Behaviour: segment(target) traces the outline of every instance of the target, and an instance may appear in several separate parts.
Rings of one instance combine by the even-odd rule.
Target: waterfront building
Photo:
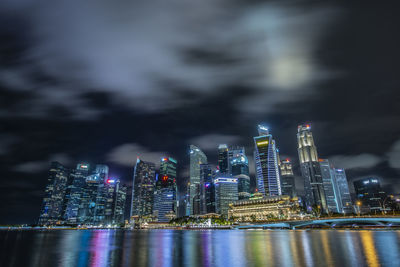
[[[385,192],[382,189],[378,178],[374,178],[365,178],[355,181],[354,182],[354,188],[356,193],[357,201],[363,207],[368,207],[371,212],[378,212],[382,211],[384,207],[384,203],[387,197]]]
[[[220,171],[221,174],[225,174],[225,175],[229,173],[229,161],[228,150],[228,146],[225,144],[220,144],[218,148],[218,167]]]
[[[189,149],[190,157],[190,168],[189,197],[189,201],[188,206],[190,213],[190,215],[194,215],[199,214],[200,210],[200,191],[199,193],[200,185],[200,164],[207,164],[207,158],[205,154],[197,147],[193,145],[190,145],[190,151]]]
[[[292,167],[292,164],[289,159],[287,159],[279,162],[281,162],[280,166],[280,173],[281,189],[282,195],[287,195],[293,198],[297,196],[296,192],[295,179]]]
[[[200,167],[201,180],[200,183],[200,214],[216,213],[215,212],[215,187],[213,181],[214,176],[213,169],[212,165],[208,164],[201,164]]]
[[[76,224],[81,223],[82,220],[86,219],[83,212],[86,206],[87,202],[82,200],[87,200],[86,191],[86,179],[89,174],[90,165],[86,163],[79,163],[74,170],[70,174],[72,182],[69,189],[68,201],[66,209],[65,216],[66,222],[72,224]]]
[[[334,179],[336,191],[336,196],[338,204],[339,212],[344,214],[348,214],[353,213],[353,207],[350,193],[347,179],[346,174],[344,169],[335,169],[337,168],[333,169]]]
[[[160,170],[160,174],[156,183],[156,189],[154,199],[153,215],[156,217],[158,222],[168,222],[170,219],[170,215],[174,213],[176,217],[177,209],[177,187],[176,183],[177,171],[177,162],[174,158],[170,157],[164,157],[161,159]]]
[[[304,180],[304,204],[309,212],[313,206],[319,206],[323,212],[327,213],[327,207],[320,166],[318,160],[317,150],[315,146],[310,124],[298,125],[297,141],[298,145],[298,151],[301,173]]]
[[[245,155],[245,148],[242,146],[230,146],[228,150],[228,160],[229,168],[228,173],[233,175],[232,172],[232,164],[231,164],[233,159],[238,157],[238,155]],[[242,170],[240,174],[242,174],[243,171]],[[246,174],[245,172],[244,174]],[[247,167],[248,169],[248,166]]]
[[[229,204],[229,218],[233,217],[234,218],[239,221],[266,221],[276,219],[294,219],[299,217],[300,213],[299,205],[297,199],[293,199],[288,196],[283,195],[279,196],[270,196],[264,197],[260,192],[253,197],[246,200],[242,200]]]
[[[335,180],[334,170],[331,166],[328,159],[319,159],[319,161],[321,173],[323,183],[323,187],[326,201],[328,211],[331,213],[338,213],[339,211],[339,204],[338,197],[337,186],[335,185],[336,179]]]
[[[152,214],[155,186],[155,163],[143,161],[138,158],[134,170],[133,180],[132,197],[131,212],[131,216],[151,216]]]
[[[281,195],[281,188],[279,171],[277,150],[276,146],[275,141],[265,126],[259,125],[258,128],[259,136],[254,137],[254,141],[255,147],[254,155],[256,172],[257,188],[259,192],[266,196]]]
[[[236,178],[227,177],[229,178],[222,177],[218,177],[214,179],[215,191],[216,213],[218,213],[224,216],[228,216],[229,204],[234,202],[238,200],[238,182]]]
[[[57,162],[51,162],[50,169],[48,175],[47,185],[45,190],[45,194],[39,219],[39,224],[53,224],[58,223],[63,221],[64,203],[64,199],[67,188],[68,183],[69,171],[61,164]]]

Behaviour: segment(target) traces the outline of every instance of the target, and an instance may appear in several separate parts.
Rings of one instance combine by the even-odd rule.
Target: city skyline
[[[68,1],[45,5],[24,1],[20,3],[5,0],[0,5],[3,22],[0,27],[2,67],[0,73],[0,164],[2,171],[0,193],[2,223],[21,223],[35,220],[40,209],[50,162],[56,159],[68,167],[77,162],[103,163],[109,166],[111,175],[129,183],[137,154],[149,161],[158,162],[162,156],[172,156],[180,161],[178,174],[188,173],[187,145],[195,144],[206,153],[210,162],[216,162],[215,147],[221,144],[243,145],[251,163],[254,125],[265,123],[271,129],[281,152],[281,158],[290,158],[298,171],[295,130],[298,124],[311,121],[320,158],[328,159],[338,168],[344,168],[353,193],[353,180],[367,176],[380,177],[385,191],[400,191],[400,142],[398,78],[396,65],[399,59],[396,9],[389,4],[381,5],[364,4],[361,10],[356,4],[337,1],[311,4],[307,1],[273,2],[269,3],[234,1],[227,3],[181,3],[169,6],[159,2],[150,6],[147,2],[137,9],[133,3],[122,3],[118,6],[102,1],[79,7]],[[151,20],[153,11],[166,15],[158,20]],[[194,12],[193,17],[179,16]],[[114,19],[117,12],[122,20]]]

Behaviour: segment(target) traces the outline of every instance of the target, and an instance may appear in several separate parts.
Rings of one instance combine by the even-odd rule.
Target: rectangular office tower
[[[207,158],[205,154],[197,147],[193,145],[190,145],[189,155],[190,157],[190,170],[189,193],[189,201],[186,205],[190,215],[200,214],[200,164],[207,164]]]
[[[220,144],[218,148],[218,167],[220,171],[221,174],[228,174],[229,172],[229,163],[228,146],[225,144]]]
[[[361,206],[369,208],[370,212],[375,213],[380,212],[384,209],[385,200],[387,196],[385,192],[382,189],[378,178],[364,178],[354,182],[354,187],[358,201],[360,201]]]
[[[131,216],[137,216],[141,217],[146,216],[151,216],[152,214],[155,186],[155,164],[150,162],[143,161],[138,158],[134,169],[132,193]]]
[[[327,207],[320,166],[318,160],[317,150],[316,148],[311,130],[311,127],[308,123],[304,125],[299,125],[298,128],[297,138],[298,146],[298,152],[299,158],[302,177],[304,178],[304,200],[307,210],[309,211],[316,206],[322,209],[325,214],[327,211]]]
[[[229,206],[229,204],[233,203],[238,200],[238,182],[236,178],[229,178],[219,177],[214,180],[215,190],[216,212],[226,217],[228,216]]]
[[[327,205],[328,211],[332,213],[339,213],[340,211],[339,207],[338,190],[336,185],[336,181],[334,171],[329,162],[329,160],[325,159],[319,159],[320,169],[321,169],[321,173],[323,184],[324,191]]]
[[[268,129],[264,126],[258,125],[259,136],[254,137],[254,141],[255,147],[254,155],[256,172],[256,184],[258,191],[264,195],[262,196],[272,196],[281,195],[281,188],[279,171],[277,150],[275,141],[270,133],[269,135]]]
[[[201,164],[200,167],[201,180],[200,183],[200,214],[214,213],[216,212],[215,203],[215,187],[213,182],[214,176],[213,170],[211,165],[209,164]]]
[[[280,167],[280,171],[281,189],[282,195],[286,195],[292,198],[296,197],[296,194],[295,179],[292,167],[292,164],[289,159],[288,159],[281,161]]]
[[[163,157],[161,160],[160,169],[160,173],[156,182],[156,189],[154,199],[153,215],[157,218],[157,221],[162,222],[167,222],[176,217],[177,209],[177,187],[176,183],[177,171],[176,173],[177,166],[177,162],[174,158],[170,157]]]
[[[353,209],[351,197],[350,193],[347,179],[346,174],[344,169],[333,169],[334,177],[334,182],[335,188],[337,193],[336,194],[338,204],[339,212],[344,214],[348,214],[353,213]]]
[[[52,162],[50,168],[48,175],[48,179],[44,197],[41,211],[39,219],[39,224],[43,225],[61,223],[63,222],[64,206],[65,205],[64,201],[65,195],[67,188],[69,172],[64,166],[57,162]]]

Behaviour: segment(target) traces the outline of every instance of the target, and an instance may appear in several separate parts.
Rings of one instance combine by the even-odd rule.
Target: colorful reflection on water
[[[400,266],[400,231],[370,231],[364,230],[358,231],[336,230],[288,231],[244,231],[240,230],[224,231],[183,231],[163,230],[141,231],[106,230],[54,230],[50,231],[0,231],[1,249],[0,266],[59,266],[63,267],[82,266],[100,267],[107,266],[155,266],[160,267],[185,266],[291,266]]]

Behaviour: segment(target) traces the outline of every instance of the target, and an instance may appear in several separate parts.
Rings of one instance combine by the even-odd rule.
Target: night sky
[[[138,155],[144,160],[158,162],[161,156],[170,155],[180,161],[178,180],[181,186],[188,177],[188,144],[196,144],[206,153],[211,163],[216,163],[217,145],[221,143],[244,145],[251,162],[250,169],[254,177],[252,138],[257,134],[256,124],[263,123],[269,127],[280,149],[281,157],[292,159],[299,175],[296,141],[297,124],[310,121],[320,158],[330,158],[335,165],[346,169],[349,182],[368,175],[380,177],[385,189],[391,193],[400,192],[400,41],[398,8],[394,2],[352,4],[346,1],[254,1],[216,0],[188,1],[173,0],[137,1],[70,1],[1,0],[0,8],[0,223],[32,223],[37,220],[46,183],[49,162],[55,160],[71,168],[80,161],[110,165],[111,175],[131,185],[134,164]]]

